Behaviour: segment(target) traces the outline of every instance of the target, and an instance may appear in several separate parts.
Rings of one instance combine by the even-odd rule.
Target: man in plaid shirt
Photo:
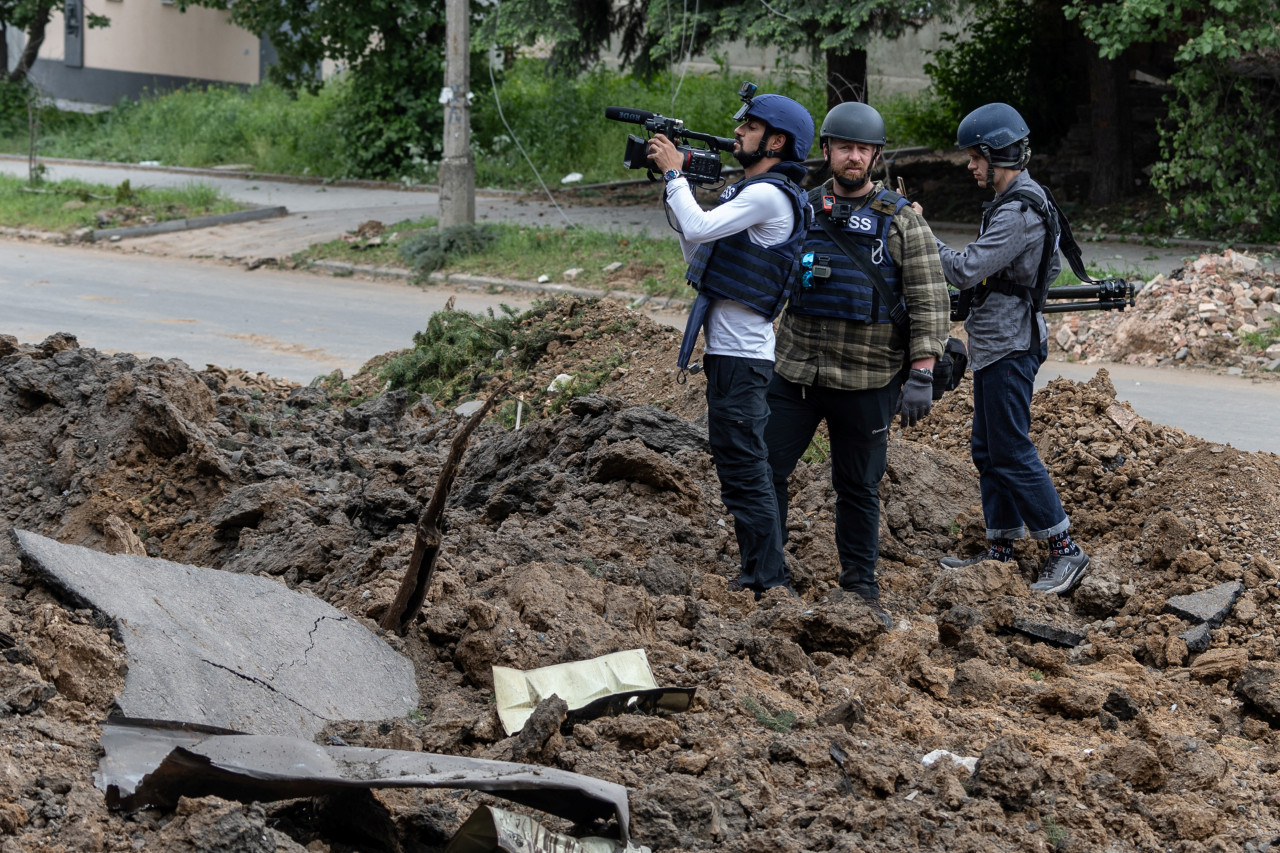
[[[886,143],[884,123],[876,109],[851,101],[834,107],[824,119],[819,138],[834,177],[810,195],[817,217],[802,250],[802,270],[778,330],[775,371],[768,393],[770,415],[766,436],[783,537],[787,536],[788,478],[824,419],[830,436],[832,480],[836,495],[836,541],[841,565],[839,588],[870,609],[888,630],[893,619],[881,604],[875,572],[879,551],[879,483],[886,469],[888,433],[894,413],[901,413],[903,426],[913,426],[932,406],[932,367],[942,354],[949,331],[949,301],[932,229],[903,197],[868,179]],[[877,276],[893,294],[898,304],[885,304],[874,281]],[[892,317],[909,317],[909,335]]]

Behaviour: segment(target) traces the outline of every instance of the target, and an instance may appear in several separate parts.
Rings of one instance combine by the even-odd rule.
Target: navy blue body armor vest
[[[771,320],[778,315],[788,298],[796,260],[813,217],[807,195],[795,182],[779,172],[772,170],[728,187],[720,196],[721,203],[729,201],[746,186],[758,181],[773,184],[783,190],[792,204],[796,219],[792,234],[786,241],[771,247],[761,247],[750,240],[745,229],[731,236],[709,243],[699,245],[689,264],[686,277],[699,292],[715,298],[729,299],[746,305]]]
[[[833,317],[857,322],[887,324],[892,322],[889,311],[893,306],[883,304],[867,274],[858,268],[819,223],[815,222],[810,228],[803,250],[805,259],[812,255],[813,262],[799,270],[800,278],[794,283],[789,310],[798,314]],[[893,294],[901,294],[900,268],[888,251],[888,236],[893,216],[909,202],[897,193],[882,189],[861,209],[852,214],[842,229],[848,243],[864,253],[863,257],[879,270]],[[814,275],[828,270],[829,276]]]

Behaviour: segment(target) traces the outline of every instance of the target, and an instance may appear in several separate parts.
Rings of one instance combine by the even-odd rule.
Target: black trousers
[[[734,517],[734,527],[741,558],[739,581],[750,588],[761,590],[789,583],[783,555],[782,533],[764,437],[765,427],[770,415],[765,396],[774,371],[772,361],[707,354],[703,361],[707,379],[708,437],[720,484],[722,502]]]
[[[836,543],[841,566],[839,586],[864,597],[879,598],[879,590],[875,575],[879,551],[878,542],[880,507],[878,487],[886,469],[888,433],[901,388],[897,378],[881,389],[843,390],[798,385],[775,375],[770,385],[767,400],[770,416],[765,434],[784,544],[787,538],[788,478],[813,438],[820,422],[826,420],[831,444],[832,481],[836,496]]]

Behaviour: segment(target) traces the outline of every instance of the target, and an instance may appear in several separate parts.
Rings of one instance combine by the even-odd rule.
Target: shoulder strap
[[[1082,283],[1097,283],[1088,273],[1083,263],[1082,250],[1072,233],[1069,220],[1056,201],[1048,187],[1040,185],[1044,198],[1025,190],[1017,190],[1005,198],[997,205],[993,205],[991,211],[986,215],[992,215],[995,208],[1014,201],[1019,201],[1032,207],[1046,222],[1049,227],[1049,210],[1053,211],[1059,232],[1058,247],[1073,272]],[[1047,241],[1051,238],[1052,230],[1047,231]]]
[[[811,224],[814,209],[812,203],[813,193],[807,193],[793,180],[787,175],[779,171],[771,170],[741,182],[743,186],[750,182],[761,181],[772,184],[785,192],[796,216],[794,235],[796,231],[806,232]]]
[[[1056,212],[1060,232],[1059,243],[1060,251],[1067,260],[1071,269],[1081,282],[1096,283],[1088,274],[1083,263],[1082,250],[1073,235],[1069,221],[1047,187],[1042,186],[1045,196]]]

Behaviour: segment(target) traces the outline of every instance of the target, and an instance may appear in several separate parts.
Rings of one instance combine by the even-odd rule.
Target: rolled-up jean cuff
[[[988,528],[986,531],[986,537],[988,541],[999,539],[1005,539],[1014,540],[1019,539],[1025,536],[1027,532],[1025,526],[1021,526],[1017,528],[1003,529],[996,529]]]
[[[1041,531],[1031,531],[1029,535],[1032,539],[1039,540],[1043,540],[1048,539],[1065,532],[1069,529],[1070,522],[1068,518],[1064,518],[1061,522]]]

